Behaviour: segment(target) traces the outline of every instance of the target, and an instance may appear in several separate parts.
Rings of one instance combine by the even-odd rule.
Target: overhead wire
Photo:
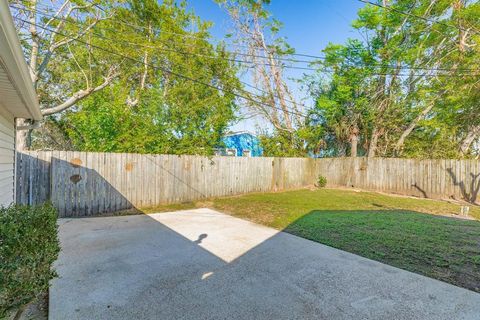
[[[455,74],[410,74],[402,74],[398,73],[394,74],[390,73],[372,73],[372,75],[379,75],[384,76],[393,75],[405,77],[413,76],[428,77],[435,77],[439,76],[443,77],[448,76],[457,76],[461,77],[466,76],[478,76],[480,73],[480,69],[460,69],[438,68],[430,68],[406,66],[394,66],[373,64],[371,65],[354,65],[350,67],[363,68],[381,68],[407,70],[430,71],[455,71]],[[177,49],[149,46],[142,44],[135,43],[121,39],[115,39],[115,41],[121,41],[130,45],[141,46],[147,48],[173,52],[189,55],[201,56],[214,59],[222,59],[241,64],[247,64],[251,67],[258,65],[269,66],[273,65],[269,63],[258,63],[258,62],[208,55],[200,53],[181,51]],[[308,67],[298,67],[281,64],[282,68],[312,71],[319,71],[329,73],[333,73],[334,71],[323,69]],[[48,17],[66,21],[71,23],[75,22],[65,19],[59,17],[47,16],[44,11],[36,9],[38,12],[42,12],[43,15]],[[25,7],[21,8],[13,6],[17,9],[31,11],[35,11]],[[479,74],[470,74],[464,73],[460,74],[457,72],[479,72]],[[97,33],[93,33],[100,37],[109,40],[113,40]],[[228,52],[226,53],[237,54],[234,52]],[[276,56],[274,60],[278,60]],[[259,57],[258,55],[253,57]]]
[[[103,39],[113,41],[120,41],[127,44],[137,46],[141,46],[145,48],[155,49],[159,50],[179,53],[184,54],[189,54],[191,53],[181,51],[168,49],[143,45],[144,44],[138,44],[126,41],[122,39],[112,39],[100,34],[96,33],[93,30],[92,33]],[[280,98],[279,96],[266,91],[254,86],[247,82],[240,80],[238,81],[242,84],[248,86],[268,95],[272,96],[275,98]],[[282,98],[285,102],[292,103],[295,105],[301,106],[305,108],[309,108],[308,107],[296,101],[291,100],[286,98]],[[199,55],[205,57],[209,57],[213,59],[224,59],[223,57],[215,56]],[[68,20],[57,17],[56,19],[59,19],[68,22],[74,22]],[[42,13],[43,16],[45,17],[56,18],[48,15]],[[235,62],[238,60],[232,59],[228,59],[226,60]],[[34,10],[28,9],[24,8],[28,11],[34,11]],[[35,10],[37,13],[41,10]],[[216,75],[211,75],[214,76]],[[249,91],[244,91],[247,92]]]
[[[280,111],[285,112],[289,114],[294,114],[300,116],[306,117],[306,115],[302,113],[295,111],[285,110],[276,106],[259,101],[253,99],[244,95],[240,94],[220,88],[216,86],[206,83],[194,78],[180,74],[168,69],[152,65],[149,65],[155,69],[159,69],[165,72],[173,75],[177,77],[207,86],[221,91],[225,93],[229,93],[239,98],[265,106],[270,108],[274,108]],[[73,41],[74,41],[89,45],[96,48],[124,58],[133,61],[140,63],[144,62],[131,57],[105,48],[100,46],[91,44],[76,38],[72,38],[67,35],[45,27],[35,24],[38,27],[47,31],[55,33]],[[30,24],[34,24],[31,22],[18,17],[14,17],[17,19],[25,23]],[[411,76],[409,75],[397,74],[397,76]],[[108,40],[114,41],[119,39],[113,39],[105,38]],[[375,74],[378,75],[390,75],[388,74]],[[130,43],[133,45],[138,45],[140,44]],[[252,96],[259,97],[253,94],[252,94]],[[21,9],[28,9],[26,8],[18,8]],[[421,76],[428,76],[426,75],[418,75]],[[440,76],[438,75],[432,75],[435,76]],[[323,70],[327,72],[329,71]],[[249,95],[252,93],[248,93]],[[297,102],[291,101],[295,103]],[[247,85],[251,86],[250,84]]]
[[[456,69],[452,68],[426,67],[403,65],[399,66],[398,65],[366,64],[353,66],[361,68],[363,67],[370,68],[393,69],[428,71],[445,71],[449,72],[451,71],[455,72],[460,76],[469,75],[467,74],[458,74],[458,72],[476,72],[480,73],[480,69],[465,69],[467,68]],[[278,61],[282,61],[296,63],[304,63],[315,64],[322,60],[324,60],[328,57],[308,54],[286,53],[286,55],[309,57],[317,60],[298,60],[275,56],[274,59]],[[263,59],[268,59],[271,57],[240,52],[230,51],[226,50],[225,52],[235,55]],[[241,64],[260,65],[271,66],[271,63],[262,63],[245,60],[226,58],[222,58]],[[146,26],[140,26],[127,22],[120,18],[114,21],[138,30],[146,30]],[[282,67],[289,69],[309,71],[318,71],[318,68],[308,67],[300,67],[282,64]],[[205,38],[170,32],[161,30],[163,33],[189,37],[205,40]],[[89,0],[84,0],[91,4],[96,8],[107,14],[106,10],[98,4],[96,4]],[[200,53],[196,53],[184,52],[185,54],[194,55],[203,55]],[[427,76],[436,77],[437,75],[429,75],[425,74],[419,76]],[[32,10],[25,7],[21,8],[16,7],[19,9]],[[173,49],[162,48],[162,50],[168,51]],[[362,0],[357,0],[366,3],[375,4]],[[352,50],[354,48],[348,48],[348,50]],[[410,76],[408,75],[400,75],[403,76]],[[442,76],[446,75],[438,75]]]
[[[296,111],[285,110],[280,107],[256,100],[242,94],[237,93],[202,81],[198,79],[170,70],[166,68],[155,65],[149,63],[147,65],[154,69],[160,70],[164,72],[172,75],[178,78],[181,78],[204,86],[209,87],[245,100],[256,103],[265,107],[273,108],[286,113],[295,115],[307,118],[307,115],[300,112]],[[19,17],[14,17],[14,19],[18,20],[23,22],[62,36],[72,41],[78,42],[119,57],[135,62],[143,64],[145,62],[124,54],[99,46],[95,44],[89,43],[80,39],[73,38],[63,33],[50,29]],[[255,95],[250,93],[249,94],[258,98],[259,97]]]

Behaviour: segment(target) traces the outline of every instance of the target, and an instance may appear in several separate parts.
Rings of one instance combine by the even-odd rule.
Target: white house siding
[[[14,127],[14,117],[6,111],[2,105],[0,105],[0,206],[6,206],[12,203],[14,199],[14,158],[15,154],[14,139],[15,134]]]
[[[0,206],[10,205],[14,200],[15,168],[15,144],[14,142],[15,130],[14,122],[15,118],[23,118],[38,121],[42,119],[42,117],[38,103],[38,98],[31,80],[28,68],[24,56],[7,0],[0,0]]]

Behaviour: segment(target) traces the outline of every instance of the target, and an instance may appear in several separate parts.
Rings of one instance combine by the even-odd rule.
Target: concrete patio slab
[[[49,319],[449,319],[480,319],[480,294],[393,267],[208,209],[193,210],[146,215],[99,218],[65,219],[59,220],[62,251],[56,265],[60,277],[53,281],[50,291]]]

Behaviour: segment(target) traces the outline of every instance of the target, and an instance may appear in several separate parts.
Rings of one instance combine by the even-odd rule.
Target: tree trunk
[[[31,46],[29,69],[31,80],[35,88],[37,88],[38,79],[37,72],[37,68],[39,49],[39,45],[40,41],[37,30],[36,25],[36,17],[37,1],[33,0],[30,5],[31,9],[29,17],[29,24],[30,22],[29,33],[30,31],[32,41]]]
[[[463,20],[460,13],[465,7],[465,0],[456,0],[453,4],[453,10],[459,17],[457,21],[457,27],[459,32],[458,43],[458,48],[461,53],[464,54],[466,50],[466,44],[467,32],[465,32],[465,29],[463,24]]]
[[[290,132],[294,131],[293,125],[285,98],[285,94],[284,90],[286,85],[282,78],[281,69],[277,65],[274,55],[268,47],[265,41],[264,35],[261,27],[259,22],[257,18],[255,18],[255,30],[260,46],[263,50],[265,55],[268,59],[270,66],[270,72],[272,76],[274,83],[274,91],[279,99],[279,103],[284,115],[284,122],[286,129]]]
[[[359,130],[357,126],[354,126],[350,134],[350,144],[351,142],[350,155],[352,157],[357,157],[358,153],[359,132]]]
[[[371,158],[375,157],[376,155],[377,148],[378,142],[378,138],[379,138],[381,134],[379,129],[376,126],[373,130],[370,143],[369,146],[368,153],[368,157]]]
[[[411,133],[414,130],[418,123],[420,121],[430,112],[433,107],[433,103],[431,103],[413,120],[403,132],[398,140],[395,145],[394,152],[395,150],[395,155],[400,155],[404,145],[405,141],[405,140]]]
[[[472,143],[480,134],[480,125],[475,126],[471,127],[466,136],[462,141],[460,145],[460,152],[461,156],[465,156],[468,153]]]

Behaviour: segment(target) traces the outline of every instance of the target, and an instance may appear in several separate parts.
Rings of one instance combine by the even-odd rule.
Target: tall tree
[[[472,152],[470,148],[479,136],[478,108],[479,76],[479,8],[478,2],[458,0],[447,0],[443,1],[423,0],[388,1],[382,0],[359,10],[358,19],[352,24],[362,34],[363,42],[353,51],[362,52],[363,58],[358,60],[353,52],[338,65],[328,61],[320,63],[324,67],[332,68],[333,74],[329,79],[330,90],[323,91],[316,102],[328,100],[333,89],[339,91],[338,82],[344,75],[345,67],[364,78],[362,82],[346,80],[348,85],[357,86],[369,99],[367,116],[360,121],[368,128],[360,134],[368,156],[418,156],[422,154],[439,157],[452,156],[452,146],[457,145],[457,156],[464,156]],[[348,126],[348,119],[330,123],[337,132]],[[341,52],[351,47],[351,42],[334,52],[334,56],[342,57]],[[334,104],[342,100],[338,97],[334,97]],[[428,150],[422,150],[429,142],[431,146]],[[354,97],[350,97],[351,103],[355,101]],[[336,106],[335,111],[342,110]],[[346,61],[355,62],[349,65]],[[432,147],[438,148],[435,152]]]
[[[283,57],[294,52],[285,40],[278,34],[282,26],[280,22],[272,17],[266,8],[270,1],[260,0],[216,0],[227,10],[233,25],[236,49],[237,53],[241,55],[242,59],[250,62],[246,68],[247,76],[261,92],[258,97],[247,102],[249,107],[266,119],[278,133],[290,136],[293,144],[295,131],[303,125],[305,120],[301,115],[301,106],[297,102],[287,82],[284,72],[286,64]],[[263,103],[258,103],[259,99]]]
[[[185,2],[178,3],[173,0],[166,0],[162,2],[131,0],[117,10],[118,21],[113,19],[104,24],[99,42],[105,41],[105,37],[116,41],[112,48],[125,55],[126,59],[122,65],[122,72],[114,83],[103,91],[80,102],[76,108],[67,111],[55,120],[56,127],[71,143],[70,147],[78,150],[119,152],[212,154],[214,147],[219,146],[222,135],[235,117],[236,97],[234,93],[239,89],[239,83],[236,75],[237,69],[228,53],[222,46],[213,46],[209,41],[209,24],[188,10]]]
[[[324,51],[326,55],[325,60],[320,63],[322,70],[331,70],[335,72],[328,79],[322,78],[313,94],[316,102],[315,107],[311,112],[311,116],[315,114],[321,121],[316,124],[324,127],[323,134],[327,136],[323,139],[326,147],[334,151],[334,155],[344,156],[348,154],[352,157],[358,156],[360,152],[359,147],[360,142],[366,143],[366,133],[372,125],[371,116],[373,112],[370,101],[371,74],[373,70],[363,66],[371,60],[370,54],[358,40],[351,40],[346,46],[334,45],[329,45]]]
[[[49,3],[36,0],[16,0],[11,2],[11,7],[15,14],[30,72],[31,79],[38,94],[42,115],[49,116],[56,114],[73,107],[79,102],[94,93],[102,90],[110,84],[119,74],[120,60],[99,52],[92,45],[93,41],[91,35],[92,30],[97,27],[104,21],[111,18],[112,14],[100,10],[93,2],[65,0]],[[17,149],[28,149],[32,124],[23,119],[17,119]],[[108,8],[111,3],[107,0],[95,2]],[[78,61],[88,59],[89,64],[82,64]]]

